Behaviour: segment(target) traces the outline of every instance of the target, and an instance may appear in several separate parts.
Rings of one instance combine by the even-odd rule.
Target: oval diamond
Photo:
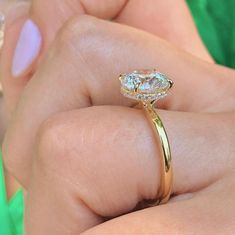
[[[173,83],[171,80],[167,78],[164,74],[160,73],[155,70],[139,70],[141,71],[136,71],[126,74],[121,74],[120,79],[122,87],[121,88],[121,92],[126,96],[133,99],[145,101],[151,101],[156,100],[162,98],[167,95],[168,90],[172,87]]]

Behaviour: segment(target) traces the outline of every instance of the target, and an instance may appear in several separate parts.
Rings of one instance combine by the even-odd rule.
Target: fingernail
[[[34,61],[38,55],[40,51],[42,42],[42,39],[41,34],[38,27],[37,26],[33,21],[29,19],[24,24],[21,31],[16,47],[14,57],[13,56],[12,75],[15,77],[17,77],[27,70],[29,67]]]
[[[5,18],[3,14],[1,12],[0,15],[0,50],[2,48],[4,41],[4,34],[5,22]]]

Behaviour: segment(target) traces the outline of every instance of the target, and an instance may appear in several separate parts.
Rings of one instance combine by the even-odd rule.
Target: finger
[[[15,107],[22,90],[23,89],[34,72],[43,54],[47,49],[59,28],[63,25],[66,20],[73,15],[80,14],[84,14],[88,11],[92,14],[101,16],[104,13],[103,17],[109,17],[108,12],[115,14],[113,9],[115,6],[115,11],[119,11],[125,1],[126,0],[113,1],[109,1],[109,4],[104,5],[107,1],[92,3],[83,3],[79,1],[68,0],[64,1],[53,0],[49,1],[45,0],[33,0],[30,14],[21,14],[21,17],[15,17],[15,21],[10,25],[6,27],[6,31],[5,46],[2,51],[1,72],[0,76],[5,78],[6,82],[4,89],[5,96],[7,101],[7,107],[10,113],[12,113]]]
[[[51,42],[54,37],[56,32],[61,26],[63,22],[71,16],[77,13],[84,13],[104,19],[114,19],[121,23],[124,23],[135,27],[140,28],[166,39],[181,47],[206,60],[212,61],[207,51],[203,45],[198,34],[192,18],[184,0],[177,1],[169,0],[163,2],[158,0],[148,0],[148,2],[141,0],[135,1],[117,0],[119,1],[108,0],[110,1],[104,0],[98,2],[94,0],[82,0],[75,3],[70,0],[59,2],[57,0],[49,1],[34,0],[32,7],[32,17],[39,23],[39,27],[46,33],[45,38],[45,42],[47,43]],[[56,5],[58,10],[54,10]],[[45,17],[47,14],[50,18]],[[53,10],[54,14],[50,14]],[[168,15],[167,20],[166,19],[166,14]]]
[[[235,226],[233,218],[235,209],[233,199],[233,191],[231,194],[231,185],[234,185],[234,181],[230,176],[230,179],[225,178],[204,191],[194,195],[192,199],[165,205],[161,207],[156,207],[133,213],[111,220],[101,225],[95,227],[81,234],[84,235],[117,235],[121,234],[126,235],[137,235],[146,234],[150,235],[161,234],[167,235],[186,234],[200,234],[204,235],[213,234],[233,234],[235,230]]]
[[[25,77],[24,81],[20,80],[12,79],[11,72],[11,68],[12,56],[14,52],[15,47],[11,46],[16,44],[17,39],[20,32],[20,29],[27,17],[28,12],[30,4],[28,1],[13,2],[10,6],[7,11],[3,11],[6,19],[5,31],[4,34],[5,34],[3,47],[1,52],[0,63],[0,76],[3,87],[5,91],[5,99],[7,111],[12,112],[13,108],[13,103],[18,100],[19,93],[18,90],[22,90],[30,76]],[[5,84],[3,80],[6,80]],[[14,102],[13,101],[13,96],[14,98]]]
[[[98,2],[91,0],[82,0],[78,1],[68,0],[65,1],[53,0],[49,2],[45,0],[33,0],[31,11],[31,16],[38,25],[42,32],[44,40],[44,49],[51,43],[60,27],[72,16],[79,14],[87,14],[95,16],[104,19],[110,19],[120,12],[125,5],[127,1],[125,0],[102,0]],[[53,14],[50,13],[53,12]]]
[[[156,2],[149,0],[149,3],[145,4],[144,0],[143,3],[139,1],[137,3],[132,1],[127,5],[127,10],[124,11],[127,1],[126,0],[113,1],[113,0],[104,0],[99,2],[93,0],[73,1],[74,0],[58,1],[58,0],[46,1],[46,0],[33,0],[30,16],[19,21],[17,20],[15,21],[14,26],[11,26],[14,29],[6,31],[7,37],[5,41],[6,42],[6,49],[2,51],[4,60],[2,61],[2,77],[3,77],[10,82],[5,85],[5,96],[8,104],[7,105],[9,111],[12,112],[14,109],[22,90],[29,80],[40,62],[40,59],[47,50],[58,30],[63,25],[66,20],[73,15],[86,13],[106,19],[119,16],[117,21],[136,26],[149,31],[176,44],[183,48],[197,54],[199,57],[202,57],[207,60],[205,51],[193,25],[192,20],[184,3],[179,7],[172,7],[171,0],[165,1],[166,3],[165,5],[159,1]],[[164,9],[170,5],[171,7],[168,10],[169,15],[172,15],[174,20],[174,24],[172,21],[168,24],[159,23],[156,28],[157,22],[165,21],[165,16],[157,12],[157,14],[144,13],[149,17],[145,16],[145,20],[138,20],[143,17],[134,17],[137,11],[138,15],[143,15],[142,9],[144,12],[148,12],[150,10],[145,7],[149,5],[150,9],[154,9],[156,4],[159,6],[157,11],[164,12]],[[172,25],[182,25],[182,29],[172,30]],[[186,44],[181,38],[189,38]],[[131,18],[126,16],[129,14],[133,16]],[[142,7],[144,2],[145,8]],[[175,10],[180,8],[180,11]],[[155,22],[154,27],[152,22]],[[191,37],[194,39],[190,40]],[[185,22],[190,22],[186,24]],[[24,35],[21,34],[24,32]]]
[[[182,0],[177,1],[173,0],[148,0],[147,2],[142,0],[129,0],[126,6],[116,20],[119,22],[127,24],[144,30],[153,33],[158,36],[165,39],[173,44],[178,46],[195,55],[207,61],[212,62],[213,60],[209,54],[202,41],[198,33],[192,17],[188,8],[186,1]]]
[[[0,10],[3,15],[5,19],[5,24],[3,28],[4,42],[9,41],[11,47],[5,45],[4,49],[7,53],[2,56],[2,53],[0,53],[1,58],[0,59],[0,64],[1,66],[3,63],[3,61],[7,61],[9,58],[8,56],[13,48],[11,48],[14,42],[14,37],[10,37],[6,36],[5,29],[12,35],[17,35],[18,31],[16,27],[11,27],[16,20],[21,26],[23,18],[27,15],[29,9],[30,3],[29,1],[16,1],[12,0],[10,1],[0,1]],[[2,143],[3,135],[6,129],[9,118],[9,110],[10,104],[9,100],[5,97],[0,97],[0,99],[2,98],[0,106],[1,106],[0,110],[1,114],[0,120],[1,126],[0,130],[1,134],[1,145]],[[19,188],[19,184],[13,178],[5,168],[5,175],[4,175],[7,194],[7,198],[10,199],[15,193]],[[16,95],[15,90],[15,82],[9,80],[9,86],[12,86],[12,89],[9,89],[9,95]],[[2,67],[0,66],[0,82],[4,78],[8,79],[10,77],[6,74],[2,73],[3,71]],[[17,83],[17,86],[23,87],[25,85]],[[0,84],[0,93],[2,88]]]
[[[9,165],[17,165],[17,176],[21,172],[27,173],[27,169],[31,164],[31,158],[33,154],[32,148],[36,134],[41,123],[55,113],[93,105],[133,105],[137,103],[125,98],[120,93],[120,85],[118,79],[118,75],[122,72],[130,71],[139,68],[149,68],[158,67],[158,69],[172,77],[175,82],[174,94],[160,106],[180,110],[202,110],[209,106],[213,107],[213,103],[220,104],[219,90],[214,97],[216,88],[218,84],[214,84],[215,79],[213,71],[211,78],[208,65],[202,63],[196,59],[165,44],[149,35],[145,35],[141,32],[133,30],[131,32],[126,27],[88,17],[82,17],[71,22],[64,32],[61,33],[41,68],[28,85],[26,89],[6,135],[3,147],[4,156]],[[192,81],[188,79],[188,74],[191,75]],[[126,44],[130,38],[132,43]],[[20,138],[23,132],[25,138]],[[230,87],[226,92],[234,88]],[[146,45],[145,49],[141,45]],[[223,103],[223,108],[227,107]],[[108,53],[112,50],[112,54]]]
[[[5,31],[6,17],[8,25],[13,19],[13,15],[17,14],[17,12],[13,10],[21,5],[22,4],[18,4],[19,2],[15,0],[1,0],[0,3],[0,54],[1,56],[1,52],[4,41]],[[1,79],[1,75],[0,78],[0,93],[2,93]]]
[[[100,106],[68,112],[54,116],[45,123],[40,131],[36,145],[33,179],[30,183],[28,198],[27,215],[30,224],[26,231],[32,235],[43,234],[60,235],[78,234],[104,217],[109,218],[118,216],[133,210],[140,201],[157,199],[159,194],[161,170],[159,148],[154,133],[142,111],[128,108],[111,106]],[[195,191],[210,184],[232,169],[232,161],[227,161],[224,150],[229,151],[223,143],[216,147],[217,139],[221,133],[214,126],[219,123],[217,118],[207,114],[195,114],[159,111],[168,134],[172,150],[174,174],[173,194],[178,194]],[[87,213],[93,215],[92,218],[82,219]],[[86,211],[80,209],[81,205],[85,205]],[[63,221],[62,228],[56,227]],[[55,194],[60,196],[55,198]]]

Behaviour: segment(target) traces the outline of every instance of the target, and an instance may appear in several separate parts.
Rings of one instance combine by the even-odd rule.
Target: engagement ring
[[[172,190],[173,178],[171,160],[172,160],[170,146],[166,131],[162,122],[156,111],[154,106],[156,101],[166,96],[169,90],[173,86],[173,82],[165,75],[161,73],[156,70],[144,70],[140,71],[133,71],[133,72],[120,75],[119,79],[121,83],[121,92],[124,96],[141,102],[145,111],[150,120],[157,138],[157,142],[159,142],[161,146],[161,169],[162,167],[161,181],[158,198],[154,202],[148,203],[148,206],[154,206],[168,202],[171,195]]]

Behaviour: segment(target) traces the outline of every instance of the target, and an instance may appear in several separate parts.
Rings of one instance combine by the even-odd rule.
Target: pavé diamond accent
[[[121,91],[123,95],[129,98],[140,100],[144,102],[149,102],[157,100],[162,98],[166,96],[169,89],[173,86],[173,82],[169,79],[163,74],[156,71],[158,70],[139,70],[141,71],[136,71],[126,74],[122,74],[119,79],[120,79],[122,87],[121,86]]]

